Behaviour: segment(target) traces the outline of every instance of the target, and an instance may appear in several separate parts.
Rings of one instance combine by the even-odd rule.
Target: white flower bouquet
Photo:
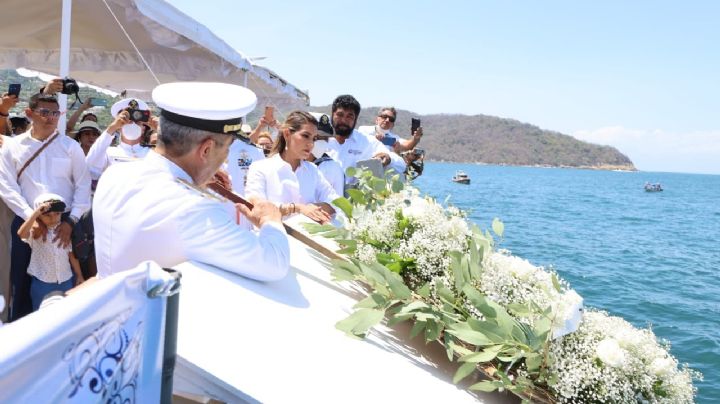
[[[560,402],[659,402],[675,403],[692,402],[696,391],[692,381],[702,376],[685,366],[680,367],[667,346],[659,343],[651,330],[640,330],[623,320],[599,311],[583,311],[582,298],[554,273],[495,247],[493,236],[468,223],[463,212],[453,207],[445,207],[433,199],[421,196],[416,188],[402,186],[397,177],[388,181],[376,178],[369,173],[352,171],[347,174],[360,178],[358,189],[349,190],[349,199],[341,198],[335,201],[348,218],[344,229],[312,225],[307,230],[335,238],[345,248],[340,251],[350,257],[348,261],[336,260],[333,275],[337,281],[358,280],[370,286],[373,292],[358,304],[354,313],[337,324],[337,328],[354,337],[364,337],[371,327],[387,316],[389,324],[409,320],[414,322],[411,337],[422,335],[426,342],[437,341],[445,346],[449,358],[463,362],[454,378],[457,383],[479,368],[492,378],[475,384],[469,388],[484,391],[507,389],[529,401]],[[491,229],[501,238],[505,226],[496,218]]]

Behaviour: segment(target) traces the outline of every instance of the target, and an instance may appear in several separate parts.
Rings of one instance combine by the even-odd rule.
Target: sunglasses
[[[396,119],[394,116],[388,115],[382,114],[384,115],[379,115],[378,117],[384,120],[388,120],[392,123],[394,123]]]
[[[55,110],[51,110],[44,108],[40,108],[32,110],[41,116],[45,118],[50,117],[54,118],[58,118],[62,113],[63,112]]]

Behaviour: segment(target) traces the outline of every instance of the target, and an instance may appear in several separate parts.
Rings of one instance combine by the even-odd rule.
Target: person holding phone
[[[0,99],[0,135],[4,135],[11,136],[13,132],[9,121],[10,111],[17,103],[20,98],[16,95],[8,93],[4,93]],[[0,148],[2,145],[3,140],[0,136]]]
[[[420,119],[413,118],[414,122],[417,122],[417,127],[411,127],[410,131],[411,135],[410,139],[405,139],[392,132],[394,128],[397,117],[397,112],[395,108],[390,106],[380,108],[376,117],[376,121],[375,125],[359,126],[358,131],[367,135],[374,136],[385,145],[389,150],[399,154],[414,149],[419,143],[423,135],[423,130],[420,124]]]

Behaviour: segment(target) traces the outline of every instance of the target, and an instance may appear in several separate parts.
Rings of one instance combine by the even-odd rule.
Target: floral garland
[[[356,311],[335,326],[351,336],[361,338],[386,316],[389,325],[408,320],[414,321],[411,337],[422,335],[426,342],[437,341],[444,345],[449,359],[462,362],[454,378],[456,384],[479,368],[492,378],[469,386],[471,390],[489,391],[507,389],[530,401],[572,403],[603,402],[626,403],[690,403],[697,392],[692,381],[702,376],[685,365],[681,367],[670,353],[668,344],[658,342],[651,330],[636,328],[624,320],[601,311],[582,309],[582,298],[554,273],[496,248],[493,236],[468,223],[465,213],[453,207],[445,207],[429,197],[422,197],[417,189],[402,184],[397,176],[386,180],[373,177],[369,171],[349,169],[347,174],[359,178],[358,188],[348,191],[349,199],[341,198],[335,201],[347,218],[344,228],[308,224],[308,231],[333,238],[345,247],[340,252],[349,255],[349,260],[335,260],[333,275],[337,281],[360,281],[370,286],[373,293],[356,305]],[[504,225],[496,218],[491,226],[496,236],[502,237]]]

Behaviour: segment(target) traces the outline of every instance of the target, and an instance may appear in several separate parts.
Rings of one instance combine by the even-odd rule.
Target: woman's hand
[[[331,218],[329,214],[324,210],[320,206],[312,204],[307,204],[305,205],[297,205],[297,210],[301,213],[313,220],[321,224],[326,224],[330,222]]]

